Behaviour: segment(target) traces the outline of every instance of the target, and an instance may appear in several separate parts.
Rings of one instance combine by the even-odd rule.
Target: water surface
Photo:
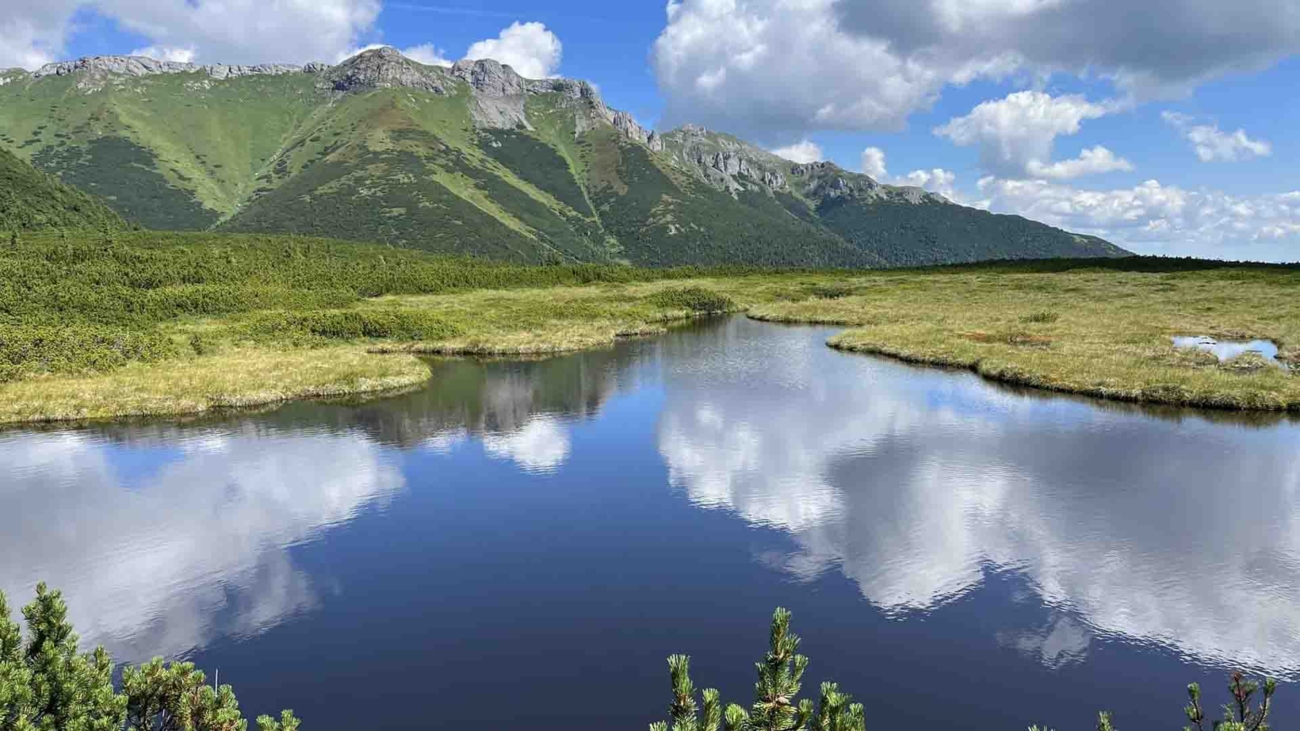
[[[1271,364],[1280,367],[1286,367],[1277,357],[1279,350],[1277,344],[1268,340],[1235,341],[1227,340],[1216,340],[1207,336],[1181,336],[1172,338],[1174,347],[1184,349],[1194,349],[1213,354],[1221,362],[1230,361],[1248,353],[1255,353]]]
[[[669,703],[665,655],[691,653],[697,682],[747,704],[771,609],[789,606],[812,662],[806,688],[832,677],[865,702],[871,727],[1091,727],[1094,711],[1112,709],[1123,727],[1180,727],[1183,686],[1200,680],[1217,707],[1226,669],[1244,666],[1292,680],[1300,669],[1300,424],[1273,416],[1152,410],[998,387],[967,373],[921,368],[827,349],[829,329],[769,325],[736,318],[599,351],[535,363],[441,361],[425,390],[361,405],[309,403],[184,423],[156,422],[0,433],[0,588],[23,603],[41,578],[65,590],[82,637],[134,662],[157,654],[191,659],[232,683],[251,714],[292,706],[314,730],[531,723],[576,729],[645,728]],[[1300,722],[1300,688],[1287,682],[1278,695],[1277,727]]]

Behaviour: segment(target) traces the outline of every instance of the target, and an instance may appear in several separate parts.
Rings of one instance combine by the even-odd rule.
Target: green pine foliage
[[[687,288],[668,289],[654,295],[652,299],[656,305],[666,308],[686,310],[699,314],[719,314],[736,310],[738,306],[731,298],[702,287],[685,287]]]
[[[729,704],[723,712],[718,690],[710,689],[702,691],[703,717],[698,712],[695,687],[689,676],[689,656],[673,655],[668,658],[673,699],[669,709],[671,722],[657,722],[650,725],[651,731],[719,731],[720,724],[728,731],[866,731],[863,705],[855,703],[832,682],[822,683],[818,702],[798,698],[809,662],[806,656],[798,654],[799,637],[790,632],[791,612],[779,607],[774,613],[769,636],[769,650],[756,666],[758,679],[755,685],[755,699],[749,710],[738,704]]]
[[[745,268],[707,271],[695,268],[652,270],[609,264],[526,266],[341,241],[285,236],[134,232],[80,234],[29,234],[13,245],[0,245],[0,382],[51,374],[107,371],[135,362],[154,362],[191,352],[202,356],[210,345],[201,337],[176,342],[167,328],[181,320],[236,316],[239,335],[255,342],[305,346],[360,339],[437,340],[462,334],[431,313],[399,309],[350,309],[366,298],[404,294],[435,294],[479,290],[686,278],[710,274],[745,273]],[[706,290],[686,289],[675,293],[672,306],[699,311],[734,307]]]
[[[769,634],[769,650],[756,665],[755,699],[748,709],[738,704],[728,704],[724,711],[717,689],[706,689],[699,694],[702,704],[696,702],[697,692],[689,673],[690,657],[678,654],[668,656],[672,700],[669,706],[670,722],[659,721],[649,724],[650,731],[764,731],[866,731],[864,706],[855,702],[833,682],[822,682],[817,703],[808,698],[798,698],[809,662],[808,657],[798,654],[800,638],[790,632],[791,612],[780,607],[774,611]],[[1268,678],[1255,680],[1238,671],[1229,677],[1228,689],[1231,701],[1223,706],[1223,720],[1211,723],[1213,731],[1268,731],[1273,698],[1277,689],[1277,681]],[[1207,717],[1202,705],[1200,685],[1193,683],[1187,689],[1190,701],[1183,712],[1190,724],[1183,731],[1205,731]],[[1116,731],[1111,713],[1098,713],[1097,731]],[[1028,731],[1050,731],[1049,727],[1034,725]]]
[[[514,261],[540,261],[541,245],[520,230],[511,227],[437,179],[437,169],[429,166],[422,157],[408,150],[360,151],[354,160],[328,160],[319,162],[255,201],[220,228],[234,233],[265,232],[372,241],[441,253],[469,254]]]
[[[17,245],[21,232],[57,229],[115,230],[125,227],[122,219],[102,202],[61,182],[57,177],[42,173],[14,155],[0,148],[0,232],[5,238],[4,244]]]
[[[418,310],[388,309],[363,311],[351,310],[296,312],[275,311],[254,313],[245,324],[247,334],[254,340],[286,341],[303,345],[322,344],[329,341],[367,339],[390,339],[410,341],[447,339],[463,333],[459,328],[430,312]]]
[[[193,192],[172,184],[158,170],[155,155],[149,150],[124,137],[108,136],[90,140],[83,146],[59,146],[45,148],[33,156],[33,162],[42,169],[56,173],[67,183],[79,189],[100,195],[129,221],[151,229],[176,230],[203,229],[216,222],[221,215],[195,199]]]
[[[583,216],[591,218],[594,214],[568,163],[554,148],[526,132],[511,130],[485,130],[482,134],[480,145],[485,153],[508,168],[527,182],[548,193]]]
[[[177,347],[171,339],[156,331],[129,330],[91,324],[41,326],[29,325],[0,325],[0,383],[48,373],[70,373],[113,370],[134,362],[155,362],[177,355]]]
[[[79,639],[67,617],[67,607],[60,592],[50,590],[42,583],[37,586],[36,598],[22,610],[27,633],[12,619],[4,594],[0,591],[0,731],[119,731],[126,729],[166,731],[246,731],[247,725],[230,685],[215,687],[207,683],[205,675],[191,663],[166,663],[160,657],[138,667],[124,667],[120,693],[113,686],[114,663],[102,646],[83,654],[78,647]],[[279,718],[264,716],[257,718],[258,731],[296,731],[300,723],[291,711],[283,711]]]

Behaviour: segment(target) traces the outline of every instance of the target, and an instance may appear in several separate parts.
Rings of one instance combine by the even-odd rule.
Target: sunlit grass
[[[158,364],[134,364],[105,374],[69,377],[50,377],[0,384],[0,423],[114,418],[131,416],[199,413],[216,409],[252,406],[303,398],[344,396],[396,389],[421,383],[429,378],[430,368],[418,358],[410,355],[377,356],[366,352],[366,346],[353,344],[326,348],[288,350],[267,348],[233,347],[216,355],[169,361]]]
[[[370,338],[338,342],[320,337],[260,339],[249,324],[265,317],[257,312],[171,321],[165,329],[185,355],[157,364],[138,363],[99,375],[49,376],[0,384],[0,422],[186,413],[307,397],[361,394],[419,384],[430,372],[417,354],[538,355],[610,346],[620,337],[652,335],[700,314],[714,294],[729,297],[734,309],[763,320],[844,325],[829,344],[839,349],[970,369],[992,379],[1053,390],[1150,403],[1300,411],[1300,370],[1288,371],[1248,358],[1222,364],[1208,354],[1173,349],[1171,338],[1177,334],[1277,341],[1283,359],[1300,360],[1300,274],[1283,270],[1228,269],[1171,273],[1143,273],[1090,269],[1035,274],[1008,267],[909,271],[797,273],[462,291],[442,294],[394,295],[362,300],[351,307],[366,313],[408,313],[397,322],[445,322],[448,337],[413,340]]]
[[[1292,274],[1245,270],[1153,274],[1082,270],[1047,274],[1021,274],[990,271],[874,274],[856,279],[856,294],[841,298],[767,302],[750,311],[753,317],[786,322],[818,322],[850,326],[829,343],[842,350],[885,355],[920,363],[968,368],[994,379],[1034,387],[1133,401],[1232,408],[1300,410],[1300,375],[1246,358],[1221,364],[1212,356],[1173,349],[1172,336],[1205,335],[1223,339],[1268,339],[1280,344],[1283,359],[1300,362],[1300,277]]]

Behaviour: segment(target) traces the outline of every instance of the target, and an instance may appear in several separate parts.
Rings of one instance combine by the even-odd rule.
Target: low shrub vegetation
[[[649,724],[650,731],[827,731],[866,731],[865,708],[833,682],[821,682],[817,701],[798,697],[810,660],[797,652],[801,639],[790,631],[791,612],[779,607],[774,613],[769,634],[769,650],[756,665],[755,700],[749,708],[733,703],[724,708],[719,692],[710,688],[698,693],[689,673],[690,656],[672,654],[668,659],[672,698],[669,707],[670,722],[659,721]],[[1278,682],[1270,678],[1252,679],[1241,671],[1230,675],[1228,686],[1231,702],[1223,706],[1223,720],[1211,722],[1214,731],[1266,731]],[[1189,702],[1182,714],[1189,723],[1187,730],[1205,731],[1207,718],[1199,685],[1194,683],[1187,687]],[[1111,714],[1103,711],[1097,715],[1097,731],[1116,731]],[[1029,726],[1029,731],[1050,731],[1047,727]]]
[[[171,339],[156,331],[138,331],[90,324],[64,326],[0,325],[0,381],[10,381],[33,376],[56,373],[81,373],[116,369],[134,361],[148,363],[175,356],[179,350]]]
[[[702,287],[694,287],[668,289],[655,294],[650,300],[657,306],[672,310],[685,310],[700,314],[714,314],[723,313],[737,309],[737,305],[730,297]]]
[[[418,310],[373,309],[369,310],[343,310],[300,312],[273,311],[257,313],[249,318],[244,328],[252,339],[291,342],[295,344],[312,344],[324,341],[343,341],[361,339],[387,339],[407,341],[441,340],[462,334],[460,329],[432,312]]]
[[[0,729],[19,731],[64,731],[81,730],[108,731],[157,729],[161,731],[245,731],[248,725],[230,685],[213,686],[192,662],[166,662],[159,657],[141,666],[122,668],[120,690],[113,686],[115,664],[102,646],[83,654],[78,646],[79,639],[67,617],[67,607],[60,593],[39,585],[34,600],[21,611],[27,626],[26,636],[11,616],[4,594],[0,591]],[[300,723],[291,711],[284,711],[277,717],[261,716],[255,721],[259,731],[296,731]]]

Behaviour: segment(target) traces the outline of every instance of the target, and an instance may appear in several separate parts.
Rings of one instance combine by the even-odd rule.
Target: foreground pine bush
[[[142,331],[100,325],[40,326],[29,325],[9,326],[0,324],[0,382],[49,373],[74,373],[112,370],[133,361],[154,362],[177,355],[177,347],[168,337],[154,330]]]
[[[662,721],[649,724],[650,731],[775,731],[866,731],[864,708],[832,682],[821,683],[818,703],[798,697],[809,662],[807,657],[796,653],[801,639],[789,631],[791,612],[779,607],[772,617],[768,652],[756,665],[758,676],[753,704],[748,708],[733,703],[723,708],[719,692],[711,688],[701,692],[702,708],[689,673],[690,657],[683,655],[671,655],[668,661],[673,699],[669,707],[671,723]],[[1269,731],[1268,719],[1277,685],[1273,679],[1253,680],[1240,671],[1230,675],[1228,688],[1232,702],[1223,706],[1224,719],[1211,724],[1213,731]],[[1201,702],[1201,689],[1194,683],[1188,686],[1190,702],[1183,712],[1190,724],[1184,731],[1205,731],[1207,717]],[[1097,731],[1116,731],[1110,713],[1098,714]],[[1050,731],[1047,727],[1031,726],[1028,731]],[[1256,704],[1255,699],[1262,688],[1262,697]]]
[[[173,731],[246,731],[248,724],[229,685],[213,687],[192,663],[166,663],[160,659],[123,670],[121,693],[115,691],[112,680],[114,664],[102,646],[85,655],[78,651],[78,638],[67,618],[67,608],[60,593],[39,584],[35,600],[21,610],[28,630],[25,639],[19,625],[11,620],[4,593],[0,593],[0,729],[7,731],[115,731],[122,729]],[[295,731],[300,724],[291,711],[284,711],[278,719],[263,715],[256,720],[259,731]]]

